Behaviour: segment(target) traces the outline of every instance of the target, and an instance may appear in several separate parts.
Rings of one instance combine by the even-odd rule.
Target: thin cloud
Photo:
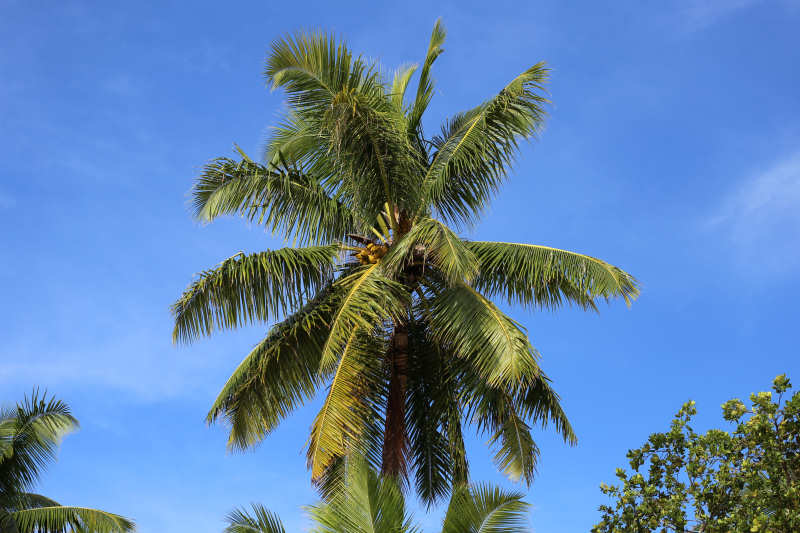
[[[686,25],[687,29],[695,31],[704,29],[718,22],[728,16],[734,13],[745,9],[757,4],[761,0],[690,0],[687,4],[681,11],[681,15]]]
[[[800,264],[800,150],[774,164],[763,172],[741,183],[726,196],[716,213],[709,221],[710,226],[720,231],[742,259],[781,270],[787,270]]]

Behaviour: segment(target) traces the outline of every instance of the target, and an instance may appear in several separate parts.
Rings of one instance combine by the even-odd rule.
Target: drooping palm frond
[[[424,179],[425,197],[430,204],[445,220],[458,224],[471,224],[476,220],[507,177],[507,173],[518,151],[519,141],[537,134],[543,125],[547,100],[541,95],[548,71],[543,63],[538,63],[521,74],[511,82],[494,98],[467,112],[457,115],[446,124],[440,136],[435,138],[436,153]]]
[[[390,252],[384,259],[384,267],[387,271],[396,273],[413,264],[424,266],[428,263],[440,273],[449,285],[471,280],[478,268],[477,259],[464,241],[445,225],[438,220],[427,218],[421,218],[413,226],[410,231],[392,247]]]
[[[257,503],[252,503],[251,510],[243,509],[237,509],[229,513],[226,517],[227,525],[223,531],[226,533],[285,533],[284,527],[279,517],[275,514],[271,512],[262,505]]]
[[[408,383],[406,418],[410,444],[409,451],[414,472],[414,484],[417,494],[429,507],[448,494],[454,481],[454,471],[457,467],[460,440],[460,406],[456,398],[458,388],[457,377],[451,369],[452,362],[428,336],[423,322],[413,322],[410,328]],[[451,427],[451,414],[455,414],[457,427]],[[456,434],[451,436],[454,429]]]
[[[240,151],[242,159],[238,161],[228,158],[218,158],[207,164],[191,190],[193,207],[196,218],[205,221],[211,221],[223,215],[238,214],[249,220],[266,226],[269,230],[281,234],[287,239],[294,239],[303,244],[317,244],[340,240],[348,233],[359,228],[352,212],[345,203],[330,195],[319,179],[291,167],[287,168],[279,158],[268,166],[255,163]]]
[[[21,493],[3,494],[0,498],[0,509],[12,510],[45,507],[61,506],[55,500],[39,494],[26,492],[19,492]]]
[[[132,521],[122,516],[94,509],[78,507],[55,506],[19,510],[9,513],[8,520],[12,521],[18,533],[60,533],[64,532],[87,533],[126,533],[134,530],[135,526]]]
[[[247,255],[240,253],[224,261],[214,269],[205,271],[189,286],[181,297],[171,308],[176,321],[172,340],[188,342],[202,335],[208,335],[215,329],[229,329],[257,321],[266,321],[286,315],[312,297],[315,292],[332,279],[334,266],[341,250],[338,244],[300,248],[286,248]]]
[[[574,303],[584,308],[596,309],[596,300],[622,297],[628,305],[639,295],[637,280],[617,267],[590,256],[545,246],[513,243],[472,241],[465,246],[474,253],[478,262],[478,274],[474,281],[475,288],[488,295],[505,297],[508,302],[529,307],[556,308],[566,302]]]
[[[477,485],[472,487],[459,489],[454,493],[444,519],[442,533],[462,533],[466,532],[485,533],[522,533],[530,531],[525,514],[530,506],[522,500],[523,494],[516,492],[508,492],[496,487],[485,485]]]
[[[430,300],[429,323],[431,335],[439,344],[452,346],[454,352],[472,364],[481,377],[493,386],[514,386],[534,380],[540,372],[537,361],[538,355],[519,324],[500,311],[493,303],[468,285],[460,284],[443,290]]]
[[[560,402],[560,397],[551,387],[550,380],[544,373],[540,373],[537,379],[530,383],[512,390],[512,402],[518,415],[524,420],[528,420],[544,429],[551,425],[567,444],[573,445],[577,444],[577,437]]]
[[[491,420],[493,432],[488,443],[496,448],[494,459],[496,466],[513,481],[524,480],[529,486],[532,482],[535,474],[540,453],[531,433],[531,428],[518,413],[512,399],[505,395],[504,391],[491,391],[482,399],[496,411],[487,417]],[[495,398],[491,398],[493,392],[497,394]]]
[[[33,486],[48,463],[54,460],[56,451],[62,437],[79,426],[66,403],[53,397],[49,398],[35,390],[30,397],[27,397],[13,409],[4,409],[0,415],[0,439],[2,454],[0,458],[0,494],[7,495],[26,492]]]
[[[362,438],[375,422],[375,392],[381,390],[383,356],[386,348],[385,344],[369,335],[369,331],[357,325],[350,333],[344,345],[325,400],[312,425],[307,454],[307,461],[314,481],[321,481],[335,460],[354,451],[367,455],[371,440]]]
[[[228,380],[210,410],[207,419],[210,423],[222,417],[231,425],[228,446],[232,449],[245,449],[258,443],[270,433],[286,416],[312,396],[323,383],[327,375],[319,372],[322,350],[329,333],[329,324],[336,308],[337,296],[333,290],[326,288],[300,310],[272,328],[266,338],[256,346],[240,364]]]
[[[361,267],[336,281],[333,286],[336,290],[343,292],[339,307],[330,324],[330,333],[323,349],[320,371],[329,371],[341,356],[355,331],[370,332],[385,320],[402,318],[410,299],[407,289],[400,283],[385,276],[380,263]]]
[[[466,418],[476,423],[480,431],[489,434],[489,442],[495,449],[494,462],[513,481],[523,480],[530,486],[535,476],[539,454],[539,449],[531,434],[531,423],[545,429],[551,423],[566,442],[572,445],[576,444],[577,440],[570,423],[560,405],[558,397],[549,385],[549,379],[542,373],[531,381],[512,387],[492,387],[479,375],[470,368],[465,368],[462,377],[462,397],[466,410]]]

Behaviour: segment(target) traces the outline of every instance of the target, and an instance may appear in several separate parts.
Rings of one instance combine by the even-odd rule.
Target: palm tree
[[[235,213],[295,243],[290,247],[250,254],[238,253],[196,277],[173,307],[175,342],[189,342],[212,332],[258,322],[276,322],[231,375],[208,414],[209,423],[222,418],[230,423],[229,448],[245,450],[265,438],[281,420],[327,385],[325,401],[311,428],[306,456],[313,480],[324,489],[337,481],[344,457],[354,450],[366,456],[384,474],[412,480],[422,498],[430,503],[469,479],[461,424],[470,423],[490,438],[498,467],[513,479],[532,480],[539,452],[531,433],[532,426],[552,424],[567,443],[576,438],[523,327],[499,309],[493,298],[532,309],[552,309],[567,303],[596,311],[598,301],[621,297],[628,303],[639,294],[634,277],[594,257],[540,245],[464,240],[453,229],[473,227],[503,183],[523,139],[535,137],[543,125],[547,101],[542,94],[548,71],[540,62],[520,74],[491,99],[446,121],[438,135],[425,136],[421,119],[435,91],[430,69],[441,52],[446,32],[437,21],[421,68],[416,93],[405,96],[418,65],[402,67],[388,83],[379,67],[352,53],[344,43],[322,33],[299,33],[274,42],[266,63],[267,82],[288,94],[288,111],[269,139],[262,165],[237,148],[240,159],[218,158],[208,164],[191,189],[195,216],[203,222]]]
[[[78,423],[65,403],[52,397],[48,399],[34,391],[31,397],[9,409],[0,409],[0,533],[61,533],[69,531],[85,533],[104,533],[127,532],[135,530],[133,522],[121,516],[96,509],[63,506],[51,499],[30,491],[38,480],[47,463],[55,459],[55,453],[62,436],[78,427]]]
[[[394,479],[379,477],[375,471],[359,465],[350,469],[342,489],[336,492],[330,500],[307,509],[316,525],[310,531],[317,533],[409,533],[419,532],[406,509],[403,494]],[[529,531],[526,514],[529,505],[522,500],[522,494],[486,485],[462,486],[456,488],[451,498],[440,533],[521,533]],[[285,533],[285,529],[278,516],[258,504],[253,504],[251,510],[237,509],[228,515],[224,533]]]

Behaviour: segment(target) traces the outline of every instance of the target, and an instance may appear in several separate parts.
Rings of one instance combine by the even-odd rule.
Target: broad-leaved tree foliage
[[[76,429],[78,424],[65,403],[52,397],[47,398],[34,391],[31,397],[13,407],[0,409],[0,533],[122,533],[135,530],[133,522],[121,516],[99,510],[81,507],[64,506],[49,498],[32,492],[47,464],[54,460],[59,442],[65,434]]]
[[[628,452],[631,473],[617,468],[618,486],[601,485],[601,490],[613,500],[613,504],[600,506],[603,520],[592,529],[596,533],[702,532],[707,533],[795,533],[800,531],[800,391],[790,396],[791,383],[784,374],[773,380],[773,390],[750,395],[750,408],[737,398],[722,405],[723,418],[733,426],[731,431],[714,429],[702,434],[696,433],[691,424],[696,411],[694,402],[686,403],[676,415],[668,432],[652,434],[642,447]]]
[[[433,64],[443,51],[444,28],[436,23],[422,64],[402,67],[389,77],[375,64],[353,54],[345,43],[323,33],[299,33],[275,41],[266,61],[267,83],[286,92],[289,109],[268,140],[262,164],[239,151],[239,159],[217,158],[207,165],[191,191],[196,218],[210,222],[223,215],[239,215],[293,242],[293,247],[233,256],[198,276],[174,305],[174,340],[186,343],[217,331],[254,323],[274,323],[264,339],[253,348],[228,380],[208,414],[209,422],[224,418],[231,424],[229,447],[243,450],[263,440],[290,412],[322,390],[326,399],[310,430],[307,458],[312,477],[323,489],[336,481],[346,455],[356,450],[384,473],[413,482],[419,495],[430,503],[469,479],[462,427],[467,422],[489,437],[498,467],[512,478],[532,481],[539,453],[530,429],[551,424],[568,443],[576,438],[523,326],[499,309],[496,300],[533,309],[552,309],[568,303],[594,311],[599,301],[620,297],[628,303],[639,294],[633,276],[595,257],[541,245],[464,240],[455,231],[474,225],[503,184],[523,140],[536,138],[545,120],[547,67],[539,62],[518,75],[490,99],[447,120],[433,137],[424,134],[422,118],[434,94]]]

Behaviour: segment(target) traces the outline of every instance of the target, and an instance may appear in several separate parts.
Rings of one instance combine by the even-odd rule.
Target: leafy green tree
[[[704,434],[695,433],[690,424],[696,410],[694,402],[685,403],[674,419],[669,432],[653,434],[642,447],[627,452],[632,474],[617,468],[620,486],[601,485],[602,492],[614,500],[614,505],[601,505],[602,521],[593,528],[595,533],[690,532],[721,533],[795,533],[800,531],[800,391],[784,401],[792,385],[784,374],[774,379],[773,392],[761,392],[750,396],[750,408],[737,398],[722,405],[723,419],[735,425],[732,432],[713,429]]]
[[[64,506],[44,496],[31,492],[47,464],[55,459],[55,454],[61,438],[78,427],[78,423],[65,403],[54,398],[47,399],[34,392],[32,396],[14,407],[0,409],[0,533],[61,533],[71,531],[85,533],[109,533],[134,531],[134,524],[130,520],[115,514],[89,508]]]
[[[348,470],[346,482],[328,501],[307,509],[314,521],[312,533],[410,533],[419,531],[405,507],[405,501],[399,486],[393,478],[381,478],[374,470],[365,467],[359,462]],[[529,531],[526,514],[528,507],[520,494],[485,485],[460,486],[453,493],[440,533],[521,533]],[[225,533],[284,533],[285,529],[277,516],[258,504],[254,504],[251,510],[239,509],[229,514]]]
[[[446,32],[437,21],[422,66],[403,66],[389,82],[377,65],[353,54],[344,43],[322,33],[300,33],[274,42],[266,63],[266,81],[288,94],[288,112],[269,138],[263,165],[239,150],[240,159],[218,158],[209,163],[191,189],[195,215],[204,222],[235,213],[300,245],[252,254],[238,253],[199,275],[173,306],[175,341],[189,342],[218,330],[252,323],[277,321],[232,374],[209,411],[208,420],[226,419],[231,425],[229,447],[240,450],[255,445],[277,427],[281,420],[327,385],[326,399],[311,428],[307,456],[312,478],[324,488],[336,480],[343,460],[352,450],[366,456],[382,473],[413,481],[419,494],[429,503],[447,494],[453,484],[467,483],[468,472],[462,425],[467,420],[488,436],[499,468],[512,478],[532,481],[539,452],[531,433],[532,425],[551,425],[571,444],[576,438],[523,327],[499,309],[492,298],[534,309],[553,309],[567,303],[595,311],[598,301],[621,297],[628,303],[638,295],[635,279],[618,268],[593,257],[540,245],[464,240],[452,230],[474,225],[504,182],[522,140],[535,137],[543,126],[547,69],[541,62],[522,72],[492,98],[446,121],[437,135],[425,136],[421,119],[435,91],[430,67],[441,53]],[[417,89],[407,96],[410,79],[419,70]]]

